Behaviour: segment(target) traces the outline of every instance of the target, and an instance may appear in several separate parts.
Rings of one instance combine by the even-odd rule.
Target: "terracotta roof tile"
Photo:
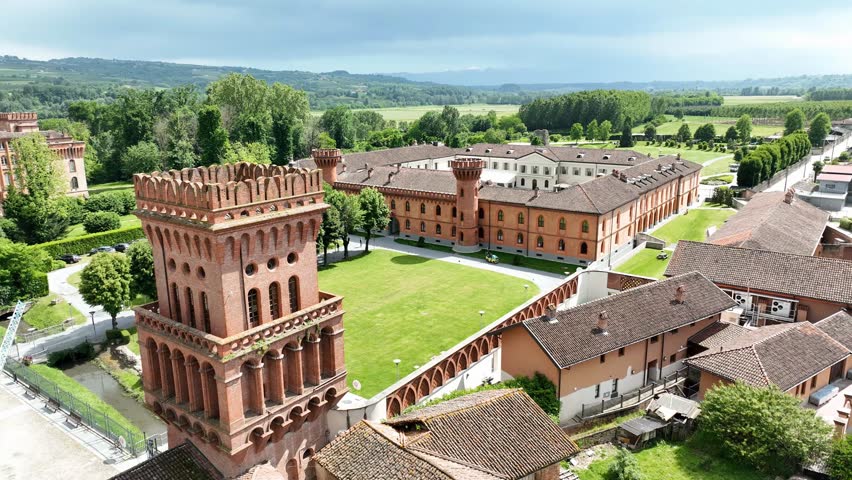
[[[689,338],[689,342],[696,344],[707,349],[718,349],[718,347],[726,344],[738,337],[749,329],[735,324],[719,321],[721,322],[715,322],[708,326]]]
[[[715,283],[732,286],[744,290],[749,289],[810,298],[843,304],[852,305],[852,262],[843,260],[710,244],[682,240],[678,244],[664,275],[671,276],[693,271],[699,271]]]
[[[563,311],[559,311],[555,316],[557,322],[553,323],[541,318],[527,320],[522,324],[560,368],[565,368],[617,349],[712,316],[736,305],[730,297],[699,273],[688,273],[677,277],[644,285]],[[600,313],[606,311],[608,316],[607,334],[603,335],[596,331]],[[675,301],[676,290],[680,285],[686,289],[685,300],[682,304]]]
[[[398,173],[396,167],[372,167],[373,172],[368,179],[368,170],[361,170],[352,172],[348,171],[338,175],[338,183],[378,187],[385,187],[428,192],[456,194],[456,182],[452,171],[444,170],[433,170],[410,168],[400,168]]]
[[[178,445],[115,476],[110,480],[160,480],[164,479],[175,480],[220,480],[224,478],[191,442],[187,441],[182,444]]]
[[[815,326],[852,351],[852,316],[847,311],[843,310],[815,323]]]

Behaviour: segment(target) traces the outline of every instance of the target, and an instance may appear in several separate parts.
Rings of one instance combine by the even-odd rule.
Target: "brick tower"
[[[478,194],[480,177],[485,164],[483,160],[477,159],[460,159],[451,161],[450,165],[456,180],[456,204],[458,215],[456,219],[458,229],[457,240],[453,250],[466,253],[479,251],[478,224]]]
[[[318,290],[315,240],[324,209],[320,172],[246,163],[134,175],[138,216],[153,250],[158,302],[135,308],[142,358],[145,401],[167,423],[170,446],[190,439],[227,478],[239,475],[255,465],[268,461],[289,479],[311,478],[307,465],[313,453],[329,441],[326,414],[346,392],[341,298]]]
[[[340,149],[314,149],[312,152],[312,156],[317,166],[322,172],[322,178],[324,182],[334,185],[337,179],[337,165],[342,161],[342,155]]]

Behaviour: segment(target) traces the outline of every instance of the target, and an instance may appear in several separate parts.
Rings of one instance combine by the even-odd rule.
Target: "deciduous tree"
[[[324,184],[325,196],[325,200],[331,207],[336,209],[341,223],[341,238],[344,248],[344,258],[348,258],[348,247],[350,240],[350,234],[354,233],[357,229],[361,227],[362,213],[358,195],[351,195],[332,189],[328,184]]]
[[[809,127],[808,134],[809,139],[812,145],[822,146],[825,139],[830,132],[831,128],[831,121],[829,117],[826,113],[819,113],[811,122]]]
[[[683,123],[679,128],[675,138],[680,142],[686,142],[692,138],[690,127],[687,123]]]
[[[329,247],[335,244],[342,238],[342,226],[337,209],[333,207],[328,207],[323,213],[323,217],[317,241],[323,252],[323,264],[328,265],[327,255]]]
[[[795,132],[804,129],[805,122],[806,118],[804,113],[800,109],[796,108],[788,112],[785,119],[785,125],[784,136]]]
[[[574,142],[579,141],[583,136],[583,126],[579,123],[574,123],[571,127],[569,132],[569,136]]]
[[[128,304],[130,299],[130,286],[131,280],[130,263],[125,255],[116,253],[100,253],[95,255],[91,262],[82,270],[80,282],[80,292],[86,302],[91,305],[100,305],[111,316],[113,329],[118,327],[116,318],[123,306]]]
[[[612,123],[608,120],[603,120],[599,125],[597,132],[597,139],[600,141],[608,141],[611,134],[612,128]]]
[[[129,178],[136,173],[148,173],[165,169],[159,148],[152,142],[141,142],[129,148],[124,156],[123,162],[124,178]]]
[[[362,228],[365,234],[365,252],[369,250],[369,242],[374,232],[380,231],[387,227],[390,220],[390,211],[382,194],[374,188],[370,187],[361,190],[359,197],[359,203],[362,213]]]
[[[752,125],[752,121],[751,117],[747,114],[742,114],[737,121],[735,126],[737,134],[737,138],[743,143],[749,143],[751,139]]]
[[[204,105],[198,113],[198,143],[201,151],[200,164],[206,166],[222,163],[230,146],[227,133],[222,124],[221,113],[218,106],[214,105]]]
[[[126,253],[128,259],[131,276],[130,290],[133,295],[140,294],[145,295],[152,299],[157,299],[155,275],[152,249],[150,243],[146,241],[140,241],[132,244]]]

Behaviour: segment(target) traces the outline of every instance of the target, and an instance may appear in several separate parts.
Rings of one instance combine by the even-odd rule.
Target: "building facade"
[[[135,308],[142,358],[145,401],[168,425],[169,445],[191,441],[227,479],[241,474],[255,465],[267,462],[289,479],[310,478],[309,461],[313,454],[330,440],[325,416],[346,392],[341,298],[318,290],[315,241],[325,207],[320,172],[272,166],[238,164],[134,175],[138,217],[154,252],[158,302]]]
[[[320,167],[324,179],[340,190],[354,194],[366,187],[376,188],[384,195],[391,211],[388,233],[415,240],[422,236],[427,242],[445,245],[467,252],[486,249],[583,265],[605,261],[631,249],[636,234],[697,202],[701,166],[673,156],[653,160],[633,152],[577,149],[565,147],[539,148],[509,145],[477,145],[461,149],[423,145],[343,156],[338,150],[318,150],[306,165]],[[504,168],[516,176],[511,179],[490,175]],[[581,174],[571,180],[564,175],[572,176],[576,168]],[[592,175],[584,176],[587,168]]]
[[[48,146],[57,154],[64,177],[66,194],[74,196],[88,196],[88,191],[84,165],[85,143],[74,139],[60,132],[39,130],[37,114],[33,112],[13,113],[0,113],[0,201],[5,199],[9,188],[18,185],[20,181],[15,172],[16,155],[11,146],[14,139],[36,132],[40,133],[45,136]]]

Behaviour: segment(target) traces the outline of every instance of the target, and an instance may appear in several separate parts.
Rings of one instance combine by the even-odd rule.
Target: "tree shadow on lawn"
[[[425,263],[431,261],[431,259],[423,257],[410,255],[399,255],[392,258],[390,262],[401,265],[412,265]]]

